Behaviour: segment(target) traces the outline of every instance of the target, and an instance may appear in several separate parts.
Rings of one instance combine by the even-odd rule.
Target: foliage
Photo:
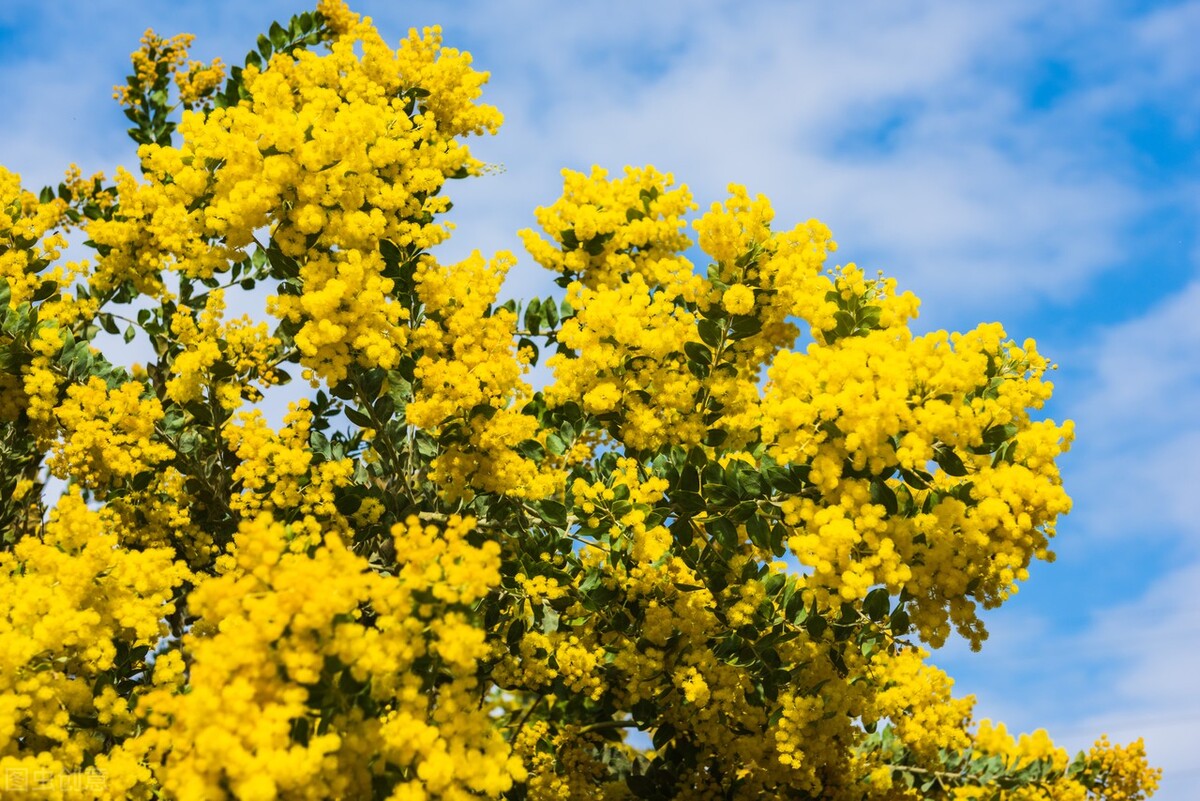
[[[831,233],[816,221],[777,231],[769,202],[738,187],[697,219],[690,191],[652,168],[565,175],[564,192],[522,236],[534,260],[553,272],[565,296],[497,302],[511,253],[441,264],[434,249],[449,236],[447,182],[483,173],[464,139],[498,129],[501,114],[478,100],[487,76],[431,29],[410,32],[395,51],[337,0],[323,0],[318,9],[273,26],[239,67],[188,62],[189,37],[145,37],[119,98],[133,127],[141,174],[79,175],[35,196],[0,169],[0,763],[8,790],[74,798],[451,798],[1142,799],[1156,787],[1141,746],[1098,745],[1071,760],[1041,732],[1016,738],[972,713],[919,644],[941,646],[954,628],[977,648],[987,634],[978,615],[1011,595],[1033,559],[1049,559],[1055,519],[1070,508],[1054,462],[1072,439],[1071,425],[1031,417],[1051,393],[1045,358],[992,324],[964,334],[911,334],[917,299],[851,265],[826,269]],[[264,415],[264,393],[290,380],[289,369],[313,387],[274,428]],[[115,337],[147,343],[153,359],[127,368],[113,361]],[[266,286],[269,325],[225,310],[261,298]],[[90,260],[64,263],[67,233],[85,237]],[[543,356],[554,381],[535,392],[524,376]]]

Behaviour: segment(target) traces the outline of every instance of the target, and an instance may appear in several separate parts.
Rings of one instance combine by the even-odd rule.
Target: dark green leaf
[[[656,729],[652,738],[652,743],[655,749],[660,750],[664,748],[676,735],[676,728],[668,723]]]
[[[888,615],[890,607],[890,599],[889,594],[885,588],[876,588],[869,591],[863,603],[863,611],[872,621],[880,622]]]
[[[951,447],[944,445],[938,445],[934,447],[934,458],[936,462],[943,471],[951,476],[959,477],[967,475],[967,469],[962,461]]]
[[[531,334],[536,335],[540,333],[541,321],[541,302],[538,298],[534,297],[529,302],[525,310],[524,317],[524,323],[525,327]]]
[[[727,438],[728,432],[724,430],[715,428],[707,430],[704,442],[711,447],[719,447]]]
[[[733,320],[731,328],[730,338],[734,340],[739,340],[747,338],[761,331],[762,327],[762,321],[756,317],[745,315],[738,315]]]
[[[553,500],[544,500],[539,503],[538,506],[542,519],[547,523],[554,526],[565,527],[567,523],[567,512],[566,508],[563,504]]]
[[[920,490],[928,489],[931,476],[923,471],[910,471],[903,468],[899,468],[900,474],[906,484],[915,489]]]
[[[884,506],[888,515],[896,515],[898,512],[898,504],[897,497],[894,491],[884,479],[877,477],[871,480],[870,491],[870,497],[872,503]]]
[[[716,518],[706,521],[705,526],[709,533],[715,540],[726,548],[733,549],[738,545],[739,537],[737,529],[733,523],[724,518]]]
[[[559,320],[559,312],[557,303],[551,298],[547,298],[542,304],[542,314],[548,328],[554,329],[558,326]]]
[[[706,319],[701,319],[697,325],[699,335],[703,342],[711,347],[716,348],[719,344],[721,340],[721,327],[714,321]]]
[[[712,352],[704,345],[698,342],[691,341],[684,344],[684,351],[689,359],[701,365],[710,365],[712,361]]]
[[[276,21],[272,23],[269,29],[269,33],[270,41],[276,50],[283,50],[288,43],[289,36],[286,30]]]
[[[344,412],[348,420],[361,428],[373,428],[372,423],[370,419],[367,415],[355,408],[351,407],[345,407]]]
[[[57,294],[59,290],[58,282],[53,280],[47,280],[42,282],[34,292],[32,298],[33,302],[41,302],[47,300]]]

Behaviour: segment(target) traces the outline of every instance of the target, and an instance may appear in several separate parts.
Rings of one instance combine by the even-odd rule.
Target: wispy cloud
[[[1089,351],[1093,366],[1090,379],[1079,387],[1071,405],[1078,423],[1081,455],[1071,461],[1074,479],[1087,500],[1076,513],[1092,534],[1145,536],[1159,530],[1200,534],[1195,517],[1195,489],[1200,483],[1200,420],[1196,415],[1200,388],[1200,315],[1200,279],[1187,285],[1141,317],[1096,333],[1093,343],[1080,343],[1080,357]],[[1187,538],[1188,547],[1196,554],[1200,539]]]

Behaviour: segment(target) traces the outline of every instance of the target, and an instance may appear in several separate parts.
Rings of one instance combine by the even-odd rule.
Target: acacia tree
[[[918,300],[852,265],[826,269],[831,233],[817,221],[776,229],[769,201],[738,186],[700,217],[688,189],[652,168],[565,175],[563,196],[535,214],[543,233],[521,232],[532,258],[554,273],[566,297],[497,302],[512,254],[441,264],[434,248],[448,237],[446,182],[482,173],[464,138],[497,131],[501,114],[478,100],[487,77],[429,28],[392,47],[338,0],[323,0],[317,10],[272,26],[239,68],[188,61],[189,37],[146,36],[118,98],[131,122],[141,172],[68,179],[36,196],[0,168],[0,769],[6,789],[45,798],[453,798],[1142,799],[1156,787],[1141,744],[1097,746],[1071,759],[1041,732],[1015,738],[1001,725],[971,719],[972,704],[925,658],[955,630],[977,648],[986,636],[978,611],[999,605],[1048,550],[1056,518],[1070,507],[1054,462],[1071,441],[1071,426],[1031,416],[1050,395],[1046,359],[993,324],[962,334],[911,335]],[[313,388],[274,429],[263,417],[263,391],[289,380],[289,368]],[[153,360],[126,368],[93,345],[117,334],[150,342]],[[225,315],[229,298],[266,285],[269,323]],[[83,234],[92,258],[64,264],[65,233]],[[553,383],[535,392],[523,377],[545,352]],[[708,264],[699,271],[683,254],[697,243]],[[50,499],[48,476],[67,487]],[[813,344],[793,349],[802,328]]]

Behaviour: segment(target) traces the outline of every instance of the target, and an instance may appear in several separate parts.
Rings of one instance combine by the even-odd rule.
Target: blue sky
[[[1057,564],[1037,567],[1019,595],[989,618],[993,636],[979,655],[954,642],[936,656],[964,692],[978,695],[978,715],[999,717],[1021,731],[1042,726],[1072,750],[1104,731],[1119,741],[1145,735],[1152,760],[1166,769],[1160,800],[1200,799],[1200,768],[1192,741],[1200,715],[1200,419],[1200,235],[1200,2],[1140,3],[1118,0],[1076,0],[1070,4],[910,2],[457,2],[428,0],[422,3],[359,2],[392,42],[414,25],[442,24],[448,44],[467,49],[493,77],[486,97],[507,115],[500,135],[476,144],[480,157],[505,166],[502,174],[464,184],[454,197],[459,231],[444,256],[520,246],[514,231],[532,224],[532,208],[558,196],[561,169],[654,164],[690,186],[702,206],[720,198],[730,180],[772,197],[781,225],[816,217],[830,225],[841,247],[836,260],[883,270],[923,298],[921,331],[1000,320],[1017,340],[1030,336],[1060,365],[1050,416],[1076,419],[1079,439],[1063,468],[1077,510],[1060,527]],[[197,34],[196,56],[237,62],[271,21],[305,9],[280,2],[39,2],[8,0],[0,9],[0,161],[36,188],[56,180],[71,160],[88,171],[135,163],[124,120],[110,97],[144,28]],[[526,258],[509,280],[510,294],[549,293],[550,281]]]

